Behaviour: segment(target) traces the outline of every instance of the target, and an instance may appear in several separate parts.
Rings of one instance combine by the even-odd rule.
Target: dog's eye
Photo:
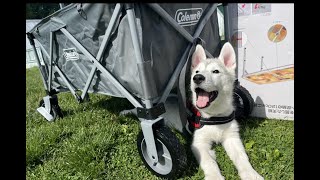
[[[194,72],[197,73],[199,73],[199,71]]]
[[[219,71],[218,70],[214,70],[214,71],[211,72],[213,73],[219,73]]]

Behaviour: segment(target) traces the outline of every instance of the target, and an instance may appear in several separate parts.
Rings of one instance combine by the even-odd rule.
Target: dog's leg
[[[195,135],[192,143],[191,148],[200,166],[204,172],[205,176],[205,180],[224,180],[224,177],[221,175],[220,170],[217,163],[215,159],[216,159],[214,150],[210,150],[211,148],[211,144],[208,142],[202,142],[197,139]]]
[[[222,144],[226,151],[228,155],[235,165],[242,180],[263,180],[264,178],[257,173],[250,164],[249,159],[246,153],[243,145],[240,139],[239,135],[236,136],[228,137],[222,142]]]

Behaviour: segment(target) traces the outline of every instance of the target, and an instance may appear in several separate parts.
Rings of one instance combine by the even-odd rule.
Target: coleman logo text
[[[175,14],[175,19],[179,25],[184,26],[188,26],[195,25],[199,20],[202,14],[203,10],[202,8],[192,8],[188,9],[178,9]]]

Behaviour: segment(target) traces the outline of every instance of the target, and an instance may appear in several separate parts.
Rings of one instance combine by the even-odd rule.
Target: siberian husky
[[[220,172],[216,159],[215,152],[211,148],[213,143],[221,143],[230,158],[238,170],[239,175],[242,180],[261,180],[265,179],[255,171],[250,163],[240,138],[238,124],[234,118],[233,93],[235,77],[236,57],[234,50],[230,43],[226,42],[223,47],[218,58],[214,58],[212,59],[206,58],[205,51],[201,45],[197,45],[195,51],[192,56],[191,78],[192,104],[201,114],[202,126],[201,128],[196,128],[193,134],[193,139],[191,148],[200,166],[204,172],[206,180],[223,180],[224,176]],[[222,122],[215,124],[210,121],[220,120]]]

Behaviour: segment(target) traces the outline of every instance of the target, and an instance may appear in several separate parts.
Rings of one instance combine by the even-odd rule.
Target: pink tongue
[[[209,93],[205,92],[206,91],[201,91],[200,93],[199,91],[197,102],[196,100],[196,105],[201,108],[205,107],[209,101]]]

